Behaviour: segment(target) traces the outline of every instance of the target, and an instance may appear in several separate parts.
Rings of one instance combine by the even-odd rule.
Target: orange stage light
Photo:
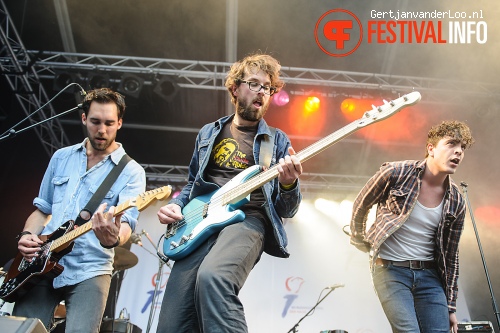
[[[318,97],[312,96],[307,98],[304,104],[304,111],[308,113],[310,113],[314,112],[318,110],[320,106],[320,100]]]
[[[427,124],[424,114],[416,112],[411,112],[419,106],[414,106],[404,109],[389,118],[371,125],[369,129],[360,131],[358,135],[360,135],[368,139],[376,141],[411,141],[414,137],[415,133],[422,131]],[[352,122],[363,117],[364,113],[373,109],[373,105],[377,107],[384,105],[383,98],[377,99],[364,99],[348,98],[342,101],[340,108],[345,119]]]

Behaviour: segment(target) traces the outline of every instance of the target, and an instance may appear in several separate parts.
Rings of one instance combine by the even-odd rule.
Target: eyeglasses
[[[239,82],[243,83],[247,83],[249,87],[249,89],[255,92],[260,92],[261,88],[264,92],[264,94],[272,96],[276,91],[276,88],[269,86],[265,86],[257,82],[251,81],[239,80]]]

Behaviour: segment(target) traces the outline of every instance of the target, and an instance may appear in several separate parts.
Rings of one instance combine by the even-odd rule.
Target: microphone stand
[[[468,197],[467,190],[467,185],[463,180],[460,184],[464,193],[467,205],[471,219],[479,249],[485,274],[487,281],[492,302],[492,304],[498,327],[500,327],[500,316],[497,304],[495,298],[491,282],[486,263],[478,232],[475,221],[470,202]]]
[[[163,271],[163,267],[166,263],[169,268],[171,268],[171,266],[167,263],[169,262],[165,262],[158,258],[158,271],[156,276],[155,287],[152,297],[152,299],[146,332],[147,333],[149,333],[152,325],[156,300],[161,283],[161,278]],[[154,243],[147,232],[144,230],[142,230],[142,234],[145,235],[148,240],[152,245],[158,253],[158,248]]]
[[[300,320],[286,333],[294,333],[298,332],[298,327],[302,320],[304,319],[315,310],[315,308],[332,292],[337,288],[335,287],[331,287],[327,294],[316,303]]]
[[[0,138],[0,142],[8,138],[14,137],[19,133],[21,133],[31,128],[42,124],[49,121],[67,114],[75,110],[82,108],[82,102],[75,107],[60,114],[55,115],[51,117],[33,124],[23,129],[17,131],[13,128],[30,118],[38,112],[42,110],[44,107],[48,105],[64,91],[72,86],[77,86],[80,90],[80,94],[85,97],[86,93],[85,90],[77,83],[70,83],[59,92],[47,102],[22,120],[14,125],[14,126],[5,132],[1,134]]]
[[[43,124],[56,118],[60,117],[78,109],[81,109],[82,105],[83,104],[79,104],[79,105],[73,108],[56,115],[53,116],[39,122],[33,124],[18,131],[11,129],[6,132],[9,133],[5,135],[1,137],[0,138],[0,142],[6,139],[16,136],[16,135],[34,127]]]

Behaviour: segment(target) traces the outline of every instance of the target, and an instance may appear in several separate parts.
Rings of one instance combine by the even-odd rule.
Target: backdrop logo
[[[157,273],[156,273],[152,276],[151,281],[153,288],[152,290],[147,291],[147,297],[145,303],[142,308],[140,313],[145,313],[150,307],[153,301],[153,298],[155,298],[155,307],[157,307],[162,302],[158,300],[161,300],[160,296],[163,292],[166,285],[167,284],[170,273],[171,272],[169,272],[163,273],[163,278],[165,278],[165,281],[158,287],[160,288],[156,288]],[[161,283],[162,279],[160,279]]]
[[[322,51],[331,56],[338,57],[344,57],[354,52],[361,44],[363,36],[363,31],[361,21],[351,12],[344,9],[334,9],[327,12],[320,17],[316,24],[315,31],[314,31],[316,42]]]
[[[285,304],[282,313],[282,317],[284,318],[288,312],[292,304],[298,296],[298,294],[303,283],[304,283],[304,279],[300,277],[295,277],[291,276],[293,277],[288,277],[285,282],[285,287],[287,291],[288,292],[290,293],[284,296],[285,300]]]

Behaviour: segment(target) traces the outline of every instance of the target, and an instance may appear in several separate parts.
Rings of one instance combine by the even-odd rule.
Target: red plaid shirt
[[[374,269],[374,263],[383,242],[402,225],[406,222],[416,203],[426,162],[427,161],[405,161],[384,163],[379,170],[367,183],[359,193],[354,203],[351,224],[351,244],[359,246],[367,241],[371,246],[371,268]],[[447,297],[449,312],[455,312],[458,289],[459,261],[459,240],[463,230],[466,208],[464,199],[457,186],[449,176],[446,179],[446,189],[442,213],[435,237],[435,248],[434,255]],[[367,218],[370,208],[377,203],[376,220],[366,233],[366,226]]]

